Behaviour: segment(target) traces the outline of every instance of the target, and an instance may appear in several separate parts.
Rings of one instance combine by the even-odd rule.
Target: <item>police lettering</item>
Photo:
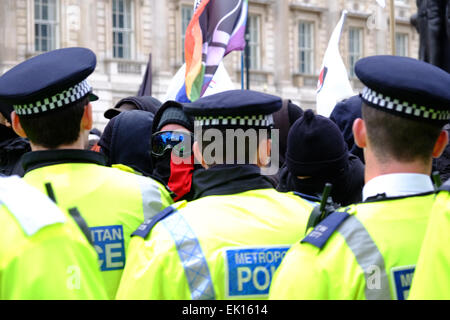
[[[267,251],[263,252],[255,252],[235,253],[235,265],[246,264],[257,264],[276,263],[280,263],[284,257],[287,251]]]
[[[242,248],[230,249],[226,251],[228,276],[228,290],[227,297],[250,296],[267,296],[271,281],[276,270],[286,254],[288,247],[261,247],[259,248]]]
[[[95,248],[98,254],[100,267],[102,271],[114,270],[123,268],[125,264],[125,255],[123,231],[123,227],[119,225],[117,226],[113,226],[95,227],[91,228],[91,232]]]
[[[243,291],[244,284],[252,281],[253,287],[260,291],[268,289],[272,277],[276,270],[275,266],[270,266],[270,272],[266,267],[260,266],[253,269],[253,270],[248,267],[238,267],[237,270],[238,280],[237,278],[238,284],[238,291]]]

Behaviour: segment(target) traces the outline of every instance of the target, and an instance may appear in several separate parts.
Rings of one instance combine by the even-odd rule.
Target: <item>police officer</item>
[[[29,137],[33,151],[23,156],[25,180],[50,196],[63,211],[76,206],[89,226],[107,288],[109,298],[114,298],[125,262],[125,254],[130,234],[146,219],[150,218],[172,202],[169,194],[162,185],[148,178],[113,168],[105,167],[105,158],[99,153],[84,150],[93,122],[91,101],[97,99],[86,79],[94,71],[96,64],[96,56],[91,50],[83,48],[66,48],[48,52],[30,59],[16,66],[0,77],[0,100],[13,104],[12,122],[14,130],[22,137]]]
[[[59,299],[57,300],[78,299],[106,299],[107,297],[97,261],[97,254],[73,220],[66,212],[62,212],[59,208],[40,192],[17,177],[0,178],[0,255],[1,259],[0,270],[0,300]]]
[[[353,128],[355,142],[363,149],[366,162],[363,202],[341,209],[330,215],[289,252],[279,269],[272,284],[270,295],[271,299],[403,299],[407,298],[430,212],[435,197],[433,185],[430,178],[433,157],[438,157],[448,143],[448,134],[442,128],[450,117],[450,75],[433,65],[409,58],[390,56],[374,56],[359,60],[355,68],[356,74],[366,86],[361,96],[363,101],[362,118],[354,121]]]
[[[187,114],[195,117],[194,128],[195,141],[193,147],[195,158],[207,170],[195,170],[193,177],[194,200],[190,202],[179,202],[163,211],[153,220],[143,224],[134,234],[130,244],[129,258],[118,293],[117,299],[214,299],[267,298],[271,277],[290,245],[299,240],[306,225],[309,213],[314,205],[290,193],[278,193],[268,177],[261,174],[270,172],[260,169],[268,162],[271,140],[268,134],[273,123],[272,114],[281,108],[281,98],[262,93],[236,90],[224,92],[202,98],[190,104],[183,105]]]
[[[412,284],[409,299],[418,300],[430,299],[435,300],[441,299],[446,300],[450,300],[450,289],[449,285],[450,281],[449,271],[450,261],[450,252],[448,248],[448,237],[450,230],[450,181],[447,181],[442,187],[438,194],[432,210],[424,241],[422,246]]]

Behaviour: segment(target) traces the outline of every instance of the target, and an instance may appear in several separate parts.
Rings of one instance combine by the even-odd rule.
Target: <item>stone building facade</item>
[[[193,0],[0,0],[0,74],[24,60],[49,49],[76,46],[88,47],[97,54],[98,64],[96,71],[88,80],[101,99],[93,104],[96,127],[102,129],[107,122],[102,113],[122,98],[136,94],[142,81],[150,54],[152,58],[152,95],[163,100],[170,80],[183,63],[183,33],[192,14]],[[355,92],[362,86],[354,77],[352,66],[357,59],[376,54],[390,54],[391,50],[389,27],[389,0],[384,10],[373,0],[249,0],[249,21],[251,57],[250,88],[278,95],[292,100],[304,108],[315,108],[315,97],[316,85],[322,61],[331,33],[339,19],[343,8],[349,12],[340,43],[341,55],[347,67]],[[416,12],[415,0],[395,0],[397,54],[417,58],[419,36],[409,22],[409,17]],[[233,52],[224,59],[225,66],[237,89],[241,87],[241,52]]]

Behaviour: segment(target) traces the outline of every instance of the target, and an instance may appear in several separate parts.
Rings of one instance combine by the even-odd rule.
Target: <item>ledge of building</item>
[[[250,83],[256,84],[260,84],[273,85],[273,82],[274,72],[270,70],[264,69],[251,69],[249,70],[250,76]],[[235,74],[239,76],[239,79],[241,74],[241,69],[239,68],[234,69],[235,73]]]
[[[293,77],[294,86],[299,87],[317,88],[317,83],[319,76],[320,75],[308,74],[299,73],[295,73],[291,76]]]
[[[364,19],[368,19],[371,15],[370,13],[366,13],[359,11],[351,11],[349,10],[347,14],[347,17],[351,18]]]
[[[137,75],[141,76],[145,72],[145,68],[147,64],[147,61],[141,61],[128,59],[108,58],[103,59],[103,63],[105,63],[105,67],[109,74],[122,74]]]
[[[249,3],[252,4],[271,5],[275,3],[275,0],[249,0]]]
[[[291,3],[289,6],[291,10],[294,10],[307,11],[315,13],[319,13],[319,14],[324,12],[327,11],[327,8],[323,7],[316,6],[312,5],[296,3]]]

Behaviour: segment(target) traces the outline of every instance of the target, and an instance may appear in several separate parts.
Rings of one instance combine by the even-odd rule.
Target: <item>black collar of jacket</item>
[[[66,163],[91,163],[106,166],[107,162],[105,156],[101,153],[85,150],[67,149],[62,150],[53,150],[37,151],[26,153],[23,157],[23,166],[26,173],[32,170],[47,166]]]
[[[202,169],[194,171],[193,178],[194,200],[202,197],[214,195],[230,195],[258,189],[265,189],[274,188],[274,186],[269,178],[262,175],[261,174],[260,168],[254,165],[217,165],[206,170]]]

